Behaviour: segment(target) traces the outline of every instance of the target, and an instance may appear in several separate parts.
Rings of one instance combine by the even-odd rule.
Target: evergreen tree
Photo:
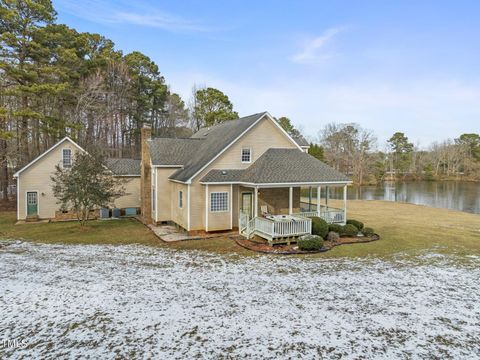
[[[56,13],[50,0],[25,1],[21,0],[0,0],[0,68],[6,80],[5,86],[2,91],[2,95],[10,98],[9,114],[17,123],[17,158],[20,165],[24,164],[30,159],[29,132],[29,126],[32,122],[34,131],[39,130],[39,122],[44,116],[36,107],[38,100],[48,89],[42,86],[43,68],[38,66],[35,60],[41,55],[41,49],[35,40],[35,36],[41,26],[52,23],[55,19]],[[38,144],[33,145],[38,148]]]
[[[237,119],[239,114],[233,110],[233,105],[226,94],[217,89],[208,87],[210,88],[201,89],[196,91],[195,96],[194,118],[198,121],[199,127],[208,126],[212,126],[225,121]]]

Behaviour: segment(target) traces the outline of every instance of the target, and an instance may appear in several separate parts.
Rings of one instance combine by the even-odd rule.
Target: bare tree
[[[376,138],[372,131],[361,128],[358,124],[339,124],[331,123],[326,125],[319,135],[320,142],[324,148],[327,162],[336,169],[352,176],[355,182],[362,184],[366,176],[373,159],[372,152],[376,146]]]

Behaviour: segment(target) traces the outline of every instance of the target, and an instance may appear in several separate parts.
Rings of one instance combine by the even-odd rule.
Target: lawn
[[[218,255],[210,252],[180,251],[151,246],[67,245],[22,242],[3,247],[0,251],[1,274],[0,299],[0,328],[5,339],[25,343],[21,348],[3,347],[0,352],[5,359],[66,358],[137,359],[149,358],[166,359],[438,359],[475,359],[480,352],[479,320],[480,316],[478,282],[480,275],[480,257],[470,257],[459,263],[455,255],[428,254],[415,257],[397,255],[395,259],[356,258],[316,259],[279,256],[236,257]]]
[[[14,339],[25,344],[22,348],[2,348],[5,358],[82,357],[105,358],[242,358],[286,359],[295,358],[395,358],[470,359],[479,354],[480,336],[478,330],[480,316],[478,282],[480,275],[480,216],[419,206],[375,201],[350,201],[349,214],[376,229],[383,239],[373,243],[339,246],[326,253],[298,256],[263,255],[247,251],[226,238],[189,241],[167,244],[160,241],[145,226],[133,219],[93,221],[83,230],[76,222],[15,225],[15,213],[0,212],[0,238],[34,240],[8,243],[0,247],[2,278],[0,289],[1,326],[7,339]]]
[[[156,245],[160,243],[160,240],[152,234],[150,230],[134,219],[109,220],[101,221],[90,221],[86,227],[81,228],[77,222],[33,223],[15,225],[15,221],[16,217],[14,212],[0,212],[0,239],[20,239],[45,243],[86,244],[107,244],[122,245],[134,243],[148,245]]]
[[[383,257],[390,256],[400,253],[414,255],[432,250],[438,253],[454,253],[459,255],[480,254],[480,215],[410,204],[381,201],[354,200],[348,202],[348,218],[360,220],[373,229],[382,237],[380,241],[370,243],[339,246],[328,252],[314,255],[306,255],[310,257]],[[187,241],[171,245],[178,249],[198,249],[221,252],[229,252],[235,250],[235,245],[222,239],[215,239],[206,241]],[[341,206],[341,204],[332,200],[331,206]]]
[[[383,257],[395,255],[399,253],[415,255],[427,251],[434,251],[438,253],[454,253],[460,255],[480,254],[480,215],[416,205],[379,201],[366,201],[358,200],[348,202],[348,217],[362,221],[368,226],[373,227],[381,237],[380,241],[370,243],[340,246],[326,253],[308,256],[323,257]],[[212,251],[219,253],[237,253],[241,255],[252,255],[252,253],[236,245],[233,241],[223,238],[186,241],[170,244],[161,243],[145,226],[132,219],[90,222],[86,229],[81,229],[76,222],[15,225],[15,214],[11,212],[3,212],[0,216],[0,238],[21,239],[50,243],[91,244],[114,244],[119,245],[136,243],[140,244],[167,247],[175,249]],[[338,205],[332,202],[333,206]]]

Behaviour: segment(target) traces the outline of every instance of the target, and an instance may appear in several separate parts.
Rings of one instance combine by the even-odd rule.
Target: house
[[[311,225],[309,216],[320,216],[331,222],[344,223],[346,218],[346,187],[350,182],[347,177],[308,154],[308,143],[302,138],[295,139],[285,132],[272,116],[263,112],[202,129],[188,138],[151,138],[151,128],[143,127],[141,131],[141,160],[123,159],[108,159],[106,166],[116,175],[128,178],[128,190],[126,195],[116,200],[112,207],[140,207],[144,223],[173,223],[191,233],[219,231],[237,229],[248,237],[255,233],[270,240],[279,237],[309,233]],[[69,166],[74,151],[84,151],[69,138],[65,138],[39,157],[15,174],[18,183],[18,220],[36,213],[41,218],[54,218],[58,215],[58,206],[51,192],[49,178],[57,163]],[[328,207],[329,191],[330,187],[342,187],[344,191],[344,205],[342,209]],[[326,195],[325,204],[321,204],[320,197],[322,186]],[[317,190],[317,198],[314,203],[311,198],[313,187]],[[310,200],[301,201],[301,192]]]
[[[62,220],[77,219],[74,213],[60,210],[60,206],[53,194],[51,177],[55,171],[55,167],[59,164],[63,167],[70,167],[76,152],[85,150],[68,137],[65,137],[13,175],[17,182],[17,220],[34,221],[40,219],[51,219]],[[113,206],[119,208],[140,208],[140,160],[130,159],[107,159],[107,167],[113,172],[114,176],[124,178],[125,195],[115,200]]]

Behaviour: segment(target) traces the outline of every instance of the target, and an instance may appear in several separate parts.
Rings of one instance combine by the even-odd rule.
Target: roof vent
[[[226,174],[227,176],[227,171],[223,170],[222,169],[221,174],[225,176]]]

